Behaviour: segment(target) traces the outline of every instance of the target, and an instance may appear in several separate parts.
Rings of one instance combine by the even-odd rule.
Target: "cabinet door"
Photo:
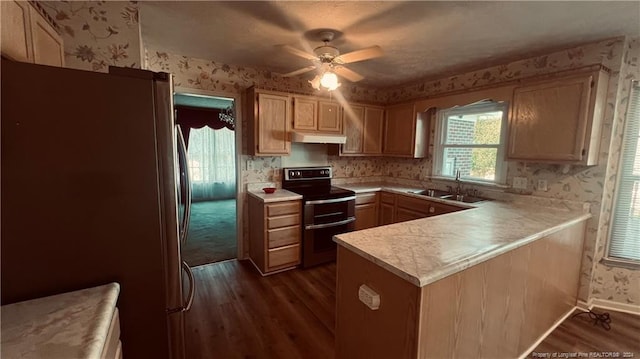
[[[363,152],[364,132],[365,109],[363,106],[355,105],[351,105],[343,111],[344,133],[346,136],[346,143],[342,147],[342,154],[360,154]]]
[[[416,121],[413,103],[409,103],[388,107],[385,123],[384,146],[383,151],[385,154],[409,156],[413,156],[414,143],[415,139],[415,121]]]
[[[368,154],[378,154],[382,153],[383,121],[384,123],[384,111],[382,108],[366,107],[364,111],[364,143],[362,152]]]
[[[317,100],[301,97],[294,97],[293,100],[293,129],[298,130],[311,130],[315,131],[318,127],[317,123],[318,119],[317,114]]]
[[[257,146],[257,153],[261,155],[273,154],[280,155],[290,153],[290,143],[287,139],[290,120],[290,100],[288,96],[284,96],[271,94],[266,94],[258,93],[258,100],[257,129],[256,127],[258,141]]]
[[[24,62],[33,62],[33,49],[31,39],[31,33],[30,16],[29,12],[30,6],[26,1],[11,1],[0,1],[1,47],[2,55],[14,60]]]
[[[380,224],[383,225],[391,224],[396,222],[395,213],[395,204],[383,203],[382,201],[380,204]]]
[[[355,215],[356,219],[355,224],[355,230],[359,230],[364,229],[375,227],[378,225],[378,214],[377,207],[376,203],[368,203],[364,204],[355,206]]]
[[[420,212],[413,211],[405,208],[398,208],[397,207],[395,216],[396,222],[401,222],[418,219],[427,217],[427,216]]]
[[[589,106],[593,76],[587,75],[569,78],[516,88],[514,92],[513,105],[511,114],[508,159],[515,159],[553,161],[580,161],[585,154],[585,136],[588,119]]]
[[[33,57],[34,63],[60,67],[64,66],[64,45],[61,37],[55,30],[35,9],[31,8],[30,11],[30,16],[31,30],[33,45]]]
[[[341,118],[340,113],[341,107],[339,103],[326,101],[318,101],[319,110],[318,111],[318,130],[322,132],[341,132]]]

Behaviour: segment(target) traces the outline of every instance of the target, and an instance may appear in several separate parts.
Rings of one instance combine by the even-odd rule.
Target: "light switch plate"
[[[526,189],[527,187],[527,183],[528,181],[526,177],[514,177],[513,179],[513,183],[512,187],[518,189]]]

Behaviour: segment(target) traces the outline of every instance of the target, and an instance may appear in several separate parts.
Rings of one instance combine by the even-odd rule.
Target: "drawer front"
[[[429,209],[431,205],[429,201],[411,197],[405,196],[398,196],[397,203],[397,208],[404,208],[413,211],[417,212],[422,213],[426,216],[429,212]]]
[[[266,213],[268,217],[276,216],[280,216],[290,214],[300,213],[301,205],[299,201],[287,201],[287,202],[268,204],[266,205],[267,209]]]
[[[300,244],[295,244],[297,245],[292,245],[268,250],[268,266],[270,270],[277,267],[291,266],[296,265],[300,263]]]
[[[377,193],[372,193],[356,194],[355,204],[357,205],[361,204],[374,203],[376,202],[376,199]]]
[[[276,229],[267,231],[268,248],[270,249],[294,244],[299,244],[301,236],[301,227],[298,225],[289,227]]]
[[[385,203],[389,203],[391,204],[395,203],[395,195],[390,193],[383,192],[380,194],[380,198],[381,202]]]
[[[268,228],[269,229],[291,226],[300,224],[301,218],[300,214],[291,214],[293,215],[288,215],[276,217],[271,217],[267,218]]]

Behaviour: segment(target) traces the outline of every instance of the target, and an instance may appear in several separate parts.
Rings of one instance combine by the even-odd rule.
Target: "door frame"
[[[235,128],[235,164],[236,186],[236,247],[237,245],[236,259],[243,259],[244,249],[242,218],[244,203],[242,196],[242,175],[241,171],[242,151],[242,111],[241,94],[232,92],[205,90],[179,86],[174,86],[174,94],[198,95],[233,99],[235,108],[236,121]]]

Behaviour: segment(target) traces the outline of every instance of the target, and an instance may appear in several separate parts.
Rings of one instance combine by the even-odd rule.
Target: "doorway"
[[[174,97],[175,119],[185,140],[187,151],[187,161],[192,193],[191,210],[187,240],[182,247],[182,258],[191,267],[237,258],[237,191],[235,113],[235,102],[233,98],[220,97],[189,93],[176,93]]]

